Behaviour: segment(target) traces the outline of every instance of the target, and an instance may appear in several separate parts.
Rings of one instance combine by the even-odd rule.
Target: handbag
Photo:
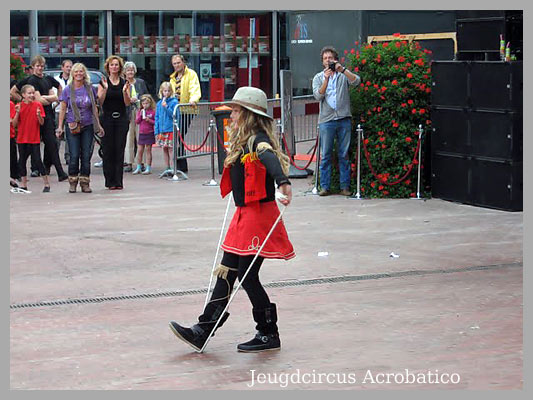
[[[73,134],[77,134],[81,132],[81,118],[79,110],[76,103],[76,97],[75,92],[71,86],[70,89],[71,94],[70,99],[71,107],[73,111],[75,120],[74,122],[68,122],[68,126],[71,133]]]

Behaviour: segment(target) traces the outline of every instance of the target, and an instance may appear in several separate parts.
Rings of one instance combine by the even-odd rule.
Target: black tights
[[[227,276],[222,277],[218,277],[210,300],[206,306],[203,314],[199,318],[199,322],[210,321],[216,311],[220,312],[227,304],[233,290],[234,283],[237,278],[241,281],[249,266],[255,256],[240,256],[232,253],[224,252],[221,264],[228,269]],[[270,300],[266,292],[259,279],[259,270],[265,258],[258,256],[245,279],[242,283],[242,286],[246,292],[251,302],[254,309],[263,309],[270,306]]]

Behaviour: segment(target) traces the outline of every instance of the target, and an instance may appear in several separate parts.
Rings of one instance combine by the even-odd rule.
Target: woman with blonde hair
[[[104,133],[99,121],[96,103],[97,92],[90,82],[90,77],[84,64],[76,63],[72,67],[67,86],[63,89],[59,98],[60,102],[59,120],[56,134],[59,138],[64,132],[64,126],[66,126],[66,138],[70,151],[70,156],[68,169],[69,193],[75,193],[79,181],[82,192],[91,194],[90,181],[90,160],[92,153],[94,136],[95,132],[101,137]],[[66,124],[64,124],[66,116]]]
[[[111,190],[119,190],[123,189],[123,164],[126,140],[129,124],[129,118],[126,107],[131,104],[130,93],[130,83],[122,78],[124,63],[122,58],[115,55],[111,55],[105,60],[104,68],[108,77],[103,77],[98,88],[98,99],[103,111],[102,118],[103,127],[106,133],[102,140],[103,160],[103,169],[105,181],[105,186]]]
[[[170,327],[176,336],[199,351],[213,332],[215,325],[225,308],[233,289],[236,279],[242,280],[246,272],[251,267],[242,284],[252,304],[252,314],[258,331],[253,339],[237,346],[238,351],[247,352],[256,352],[268,350],[278,350],[281,346],[278,330],[276,305],[271,302],[259,279],[259,270],[265,258],[290,259],[295,256],[292,244],[289,239],[282,220],[275,227],[268,241],[264,243],[266,237],[280,214],[279,210],[275,202],[275,183],[284,197],[279,201],[285,206],[289,205],[292,199],[291,185],[287,177],[289,166],[289,158],[280,150],[278,141],[275,136],[271,117],[267,113],[267,98],[262,90],[251,87],[240,87],[231,101],[230,147],[224,164],[224,170],[220,186],[222,197],[231,192],[237,208],[229,227],[222,248],[224,252],[221,264],[215,272],[217,279],[212,295],[196,325],[188,329],[171,320]],[[230,314],[226,312],[222,317],[218,327],[222,326]],[[259,249],[261,250],[254,264],[250,266]]]

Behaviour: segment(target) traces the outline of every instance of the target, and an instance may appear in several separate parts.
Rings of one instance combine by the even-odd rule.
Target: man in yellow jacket
[[[180,107],[181,118],[180,125],[180,131],[183,137],[185,137],[191,122],[194,117],[198,112],[196,105],[199,101],[201,97],[201,90],[199,80],[196,72],[186,66],[186,62],[183,56],[179,54],[175,54],[171,60],[174,71],[170,76],[170,83],[180,104],[190,104],[193,106],[188,106]],[[178,159],[177,169],[184,172],[188,172],[187,159]],[[178,150],[178,157],[185,154],[183,143],[180,142]]]

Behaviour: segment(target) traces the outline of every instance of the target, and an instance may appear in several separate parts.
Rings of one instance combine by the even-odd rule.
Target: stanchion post
[[[420,196],[421,176],[421,158],[422,150],[423,130],[423,125],[419,123],[419,139],[420,147],[419,145],[418,164],[418,168],[417,189],[417,195],[414,199],[419,200],[423,198]]]
[[[316,151],[315,172],[315,181],[314,186],[311,192],[312,194],[317,195],[318,195],[318,186],[319,172],[320,152],[321,143],[320,140],[320,135],[319,126],[317,123],[317,147]]]
[[[215,179],[214,152],[215,143],[214,138],[215,140],[214,135],[215,129],[216,129],[214,120],[211,117],[209,127],[210,140],[211,150],[211,179],[210,181],[203,184],[203,186],[218,186],[218,184]]]
[[[361,124],[358,124],[356,129],[357,135],[357,188],[357,192],[351,197],[354,199],[362,199],[360,192],[360,181],[361,159],[361,140],[363,136],[363,130],[361,126]]]

